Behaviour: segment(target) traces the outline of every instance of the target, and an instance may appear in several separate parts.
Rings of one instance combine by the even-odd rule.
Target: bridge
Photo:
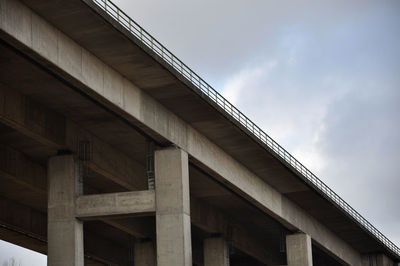
[[[400,263],[400,249],[297,160],[181,61],[109,0],[42,1],[38,0],[0,0],[0,239],[48,255],[48,266],[108,265],[163,266],[281,265],[298,266],[324,265],[391,266]]]

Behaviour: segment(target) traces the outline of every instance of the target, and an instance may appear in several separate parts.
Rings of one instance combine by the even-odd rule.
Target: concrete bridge
[[[49,266],[105,265],[166,266],[203,265],[207,266],[246,265],[329,265],[382,266],[397,265],[400,260],[400,250],[328,187],[144,30],[110,2],[103,0],[42,1],[38,0],[0,0],[0,237],[4,240],[46,254]]]

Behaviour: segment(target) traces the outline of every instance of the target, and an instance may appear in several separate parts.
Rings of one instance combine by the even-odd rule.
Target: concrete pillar
[[[312,251],[311,238],[309,235],[302,233],[296,233],[298,234],[286,235],[286,242],[287,264],[289,266],[313,266],[312,257]]]
[[[154,247],[154,245],[152,241],[147,241],[145,242],[136,242],[134,245],[134,266],[156,266],[156,257]]]
[[[180,149],[176,148],[170,148],[162,150],[155,151],[155,178],[156,204],[157,266],[192,266],[191,230],[190,211],[189,184],[188,157],[187,153]]]
[[[48,266],[84,266],[83,228],[83,224],[75,218],[75,197],[79,194],[78,181],[79,169],[72,155],[62,155],[53,157],[48,160],[48,226]]]
[[[219,237],[214,237],[216,238],[211,238],[205,239],[203,244],[204,254],[204,266],[229,266],[229,251],[227,243],[223,238]]]

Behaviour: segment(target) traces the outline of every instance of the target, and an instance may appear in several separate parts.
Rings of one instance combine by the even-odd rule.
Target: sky
[[[372,0],[323,0],[274,1],[270,0],[219,0],[173,0],[169,1],[149,0],[116,0],[116,4],[243,112],[322,180],[391,240],[400,247],[400,112],[400,1]],[[7,251],[12,249],[0,242],[0,264],[7,256]],[[43,266],[43,262],[31,262],[30,266]]]

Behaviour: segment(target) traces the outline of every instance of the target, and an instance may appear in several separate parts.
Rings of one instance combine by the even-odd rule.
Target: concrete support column
[[[204,240],[204,266],[229,266],[229,251],[227,243],[224,238],[218,237],[214,237],[216,238],[209,238]]]
[[[311,238],[309,235],[302,233],[296,233],[298,234],[286,235],[286,242],[287,264],[289,266],[313,266],[312,257],[312,251]]]
[[[190,209],[189,184],[188,157],[187,153],[180,149],[176,148],[170,148],[162,150],[155,151],[155,178],[156,204],[157,266],[192,266],[191,230]]]
[[[48,266],[84,266],[83,224],[75,218],[75,197],[79,194],[78,184],[79,168],[72,155],[62,155],[53,157],[48,160],[48,226]]]
[[[134,266],[156,266],[156,257],[154,247],[154,245],[152,241],[147,241],[145,242],[136,242],[134,245]]]

